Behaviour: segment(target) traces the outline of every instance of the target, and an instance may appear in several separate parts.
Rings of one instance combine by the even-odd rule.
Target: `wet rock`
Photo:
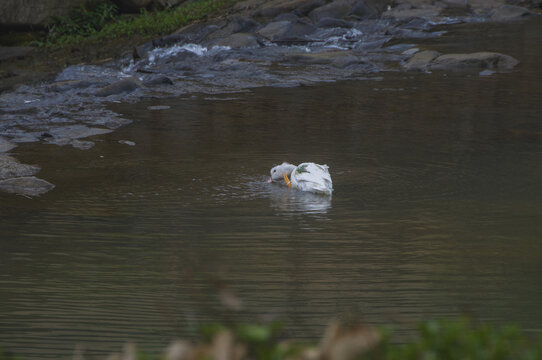
[[[430,66],[433,69],[445,70],[460,69],[497,69],[506,70],[514,67],[519,63],[516,59],[510,56],[503,54],[491,52],[476,52],[478,53],[462,54],[450,54],[442,55],[433,60]]]
[[[91,141],[80,140],[76,139],[72,139],[69,144],[75,148],[82,150],[88,150],[93,147],[94,147],[95,143]]]
[[[425,51],[417,52],[409,59],[404,63],[403,62],[403,67],[407,70],[411,70],[422,71],[427,70],[432,61],[440,55],[440,53],[436,51],[431,51],[427,50]]]
[[[68,80],[66,81],[62,81],[54,83],[49,86],[50,91],[60,92],[64,92],[69,91],[76,89],[82,89],[90,87],[92,84],[91,82],[84,80]]]
[[[20,177],[12,178],[0,181],[0,190],[11,193],[28,196],[38,196],[51,190],[56,186],[44,180],[33,176],[28,176],[24,177]]]
[[[130,146],[135,146],[136,144],[135,142],[127,140],[121,140],[117,141],[121,144],[122,144]]]
[[[165,76],[159,76],[143,82],[144,85],[147,86],[170,85],[173,85],[173,82],[169,77]]]
[[[415,18],[419,18],[428,19],[437,17],[444,8],[437,6],[425,6],[420,8],[409,8],[399,7],[395,8],[385,11],[382,15],[383,18],[393,18],[403,20]]]
[[[149,42],[142,45],[135,47],[134,48],[132,52],[132,56],[134,60],[137,60],[145,57],[148,52],[154,49],[154,45],[153,42]]]
[[[342,20],[333,18],[323,18],[315,25],[319,28],[353,28],[353,23]]]
[[[131,92],[137,89],[138,85],[135,80],[131,79],[123,79],[105,87],[97,91],[94,95],[101,97],[106,97],[111,95],[115,95],[127,92]]]
[[[236,33],[249,33],[255,31],[260,25],[259,23],[251,19],[243,17],[236,17],[229,20],[228,24],[222,28],[210,34],[207,38],[208,40],[212,40],[220,38],[224,38]]]
[[[309,65],[330,65],[339,68],[343,68],[353,64],[361,63],[359,59],[348,51],[339,50],[341,51],[332,51],[317,53],[297,54],[286,57],[285,61],[289,62],[306,64]]]
[[[272,41],[285,41],[305,39],[307,35],[311,34],[316,31],[316,27],[312,25],[299,20],[294,22],[286,21],[281,21],[269,23],[268,25],[258,31],[258,34]]]
[[[328,18],[334,18],[341,19],[349,14],[355,4],[352,0],[336,0],[335,1],[317,8],[313,10],[308,14],[309,18],[316,22],[320,21],[321,19]]]
[[[311,0],[313,1],[309,1],[298,7],[295,11],[301,15],[304,16],[308,15],[311,11],[319,7],[323,6],[328,2],[324,0]]]
[[[535,15],[531,11],[523,7],[512,5],[504,5],[494,10],[490,14],[490,19],[494,21],[504,21],[517,20],[525,17]]]
[[[251,15],[254,17],[273,18],[280,14],[286,13],[294,11],[300,11],[297,9],[303,9],[306,7],[310,8],[314,0],[270,0],[272,1],[267,1],[262,4],[255,4],[253,5],[259,8]],[[315,6],[321,6],[320,4]]]
[[[0,46],[0,61],[16,58],[19,59],[23,58],[34,50],[34,48],[32,47],[8,47]]]
[[[378,13],[376,9],[362,1],[357,1],[352,8],[348,14],[348,16],[354,16],[360,19],[378,18]]]
[[[0,153],[7,152],[16,147],[17,145],[12,143],[6,139],[4,137],[0,136]]]
[[[28,176],[33,175],[38,172],[40,168],[34,165],[22,164],[16,159],[10,156],[0,154],[0,179],[7,179],[15,177]]]
[[[185,40],[185,37],[181,34],[169,34],[171,35],[164,36],[158,39],[152,40],[152,44],[154,48],[159,47],[166,47],[174,45],[179,43]]]
[[[219,39],[213,42],[211,46],[225,46],[229,47],[233,49],[240,48],[246,48],[251,47],[249,48],[259,47],[260,45],[259,41],[258,41],[257,37],[252,34],[242,33],[235,33],[225,38]]]

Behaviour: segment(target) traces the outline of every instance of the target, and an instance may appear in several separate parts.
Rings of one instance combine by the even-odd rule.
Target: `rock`
[[[111,95],[115,95],[126,92],[132,92],[138,88],[138,84],[132,79],[123,79],[105,87],[97,91],[94,95],[101,97],[106,97]]]
[[[76,139],[73,139],[68,143],[75,148],[82,150],[88,150],[93,147],[94,147],[95,143],[91,141],[80,140]]]
[[[313,1],[309,1],[302,5],[298,7],[295,11],[298,13],[302,16],[306,16],[307,15],[313,10],[319,7],[323,6],[328,2],[324,0],[311,0]]]
[[[316,31],[316,27],[312,25],[299,20],[294,22],[286,21],[281,21],[269,23],[268,25],[256,32],[260,35],[272,41],[292,41],[306,39],[306,35],[308,35]]]
[[[92,83],[88,81],[84,80],[69,80],[65,81],[61,81],[53,83],[49,85],[49,89],[52,91],[59,92],[63,92],[70,91],[76,89],[80,89],[87,88],[92,85]]]
[[[427,70],[432,61],[440,55],[440,53],[436,51],[432,51],[426,50],[427,51],[416,52],[407,62],[403,63],[403,67],[407,70],[413,70],[422,71]]]
[[[165,110],[170,109],[170,106],[166,105],[155,105],[153,106],[148,106],[147,109],[153,111],[161,110]]]
[[[478,53],[464,54],[448,54],[439,56],[433,60],[429,67],[432,69],[446,70],[457,69],[497,69],[506,70],[515,67],[519,62],[513,57],[503,54],[491,52],[476,52]]]
[[[378,13],[376,9],[362,1],[359,1],[354,4],[348,15],[349,16],[355,16],[360,19],[378,18]]]
[[[152,42],[153,48],[160,47],[168,47],[179,43],[184,41],[185,37],[181,34],[170,34],[154,40]]]
[[[15,177],[28,176],[33,175],[41,169],[39,167],[32,165],[22,164],[16,159],[10,156],[0,154],[0,179],[6,179]]]
[[[122,144],[130,146],[135,146],[136,144],[135,142],[127,140],[121,140],[117,141],[121,144]]]
[[[27,177],[18,177],[0,181],[0,190],[11,193],[28,196],[38,196],[47,192],[53,189],[56,186],[42,179],[32,176]]]
[[[356,56],[352,55],[349,51],[340,50],[338,51],[332,51],[316,53],[311,53],[291,55],[285,58],[285,61],[290,62],[306,64],[311,65],[330,65],[339,68],[343,68],[350,65],[360,63],[360,60]]]
[[[94,146],[94,143],[90,141],[82,141],[77,139],[113,132],[111,129],[95,128],[90,128],[84,125],[72,125],[70,126],[65,126],[52,129],[48,133],[50,136],[45,140],[49,143],[61,146],[69,145],[82,150],[87,150]]]
[[[66,16],[74,9],[79,6],[84,4],[87,0],[27,0],[23,2],[20,0],[2,0],[0,3],[0,27],[19,27],[42,26],[48,21],[51,16]]]
[[[16,58],[20,59],[23,58],[34,50],[35,48],[31,47],[27,47],[7,46],[9,47],[0,46],[0,61],[3,61],[9,59]]]
[[[349,14],[353,8],[355,4],[352,0],[336,0],[335,1],[317,8],[313,10],[308,14],[309,18],[316,22],[320,21],[321,19],[328,18],[334,18],[341,19]]]
[[[535,15],[531,11],[523,7],[512,5],[504,5],[494,10],[490,14],[490,19],[494,21],[502,21],[517,20],[525,17]]]
[[[383,18],[393,18],[401,20],[405,20],[413,18],[419,18],[428,19],[433,18],[438,16],[443,9],[438,6],[426,6],[421,8],[405,8],[399,7],[395,8],[385,11],[382,15]]]
[[[315,25],[319,28],[353,28],[353,23],[342,20],[333,18],[323,18]]]
[[[4,137],[0,136],[0,153],[7,152],[16,147],[17,145],[12,143],[6,139]]]
[[[236,17],[229,20],[228,24],[220,29],[210,34],[207,38],[208,40],[212,40],[220,38],[224,38],[236,33],[248,33],[252,32],[257,29],[260,25],[259,23],[251,19],[243,17]]]
[[[144,85],[147,86],[168,85],[173,85],[173,82],[169,77],[165,76],[159,76],[143,82]]]
[[[154,49],[154,45],[153,42],[148,42],[144,44],[139,46],[134,47],[132,52],[132,56],[134,60],[137,60],[145,57],[148,52]]]
[[[225,38],[219,39],[211,44],[211,46],[225,46],[229,47],[233,49],[240,48],[245,48],[252,47],[250,48],[260,47],[260,44],[256,36],[252,34],[242,33],[235,33]]]
[[[273,18],[280,14],[286,13],[294,11],[298,12],[303,13],[303,10],[311,9],[312,11],[313,6],[321,6],[321,1],[315,4],[315,0],[271,0],[263,3],[252,15],[254,17]]]

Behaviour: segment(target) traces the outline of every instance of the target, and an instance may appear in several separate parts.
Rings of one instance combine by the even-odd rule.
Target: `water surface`
[[[35,200],[0,193],[0,343],[27,358],[68,358],[77,344],[82,344],[90,355],[102,355],[120,348],[125,341],[134,340],[146,350],[158,350],[174,338],[192,336],[199,325],[216,321],[252,321],[283,320],[290,336],[316,339],[332,316],[359,317],[372,324],[397,323],[399,333],[408,335],[419,319],[455,316],[466,313],[489,323],[515,322],[528,331],[541,332],[542,275],[542,145],[541,108],[540,29],[513,23],[498,34],[490,25],[480,25],[480,32],[465,46],[466,27],[459,27],[442,42],[425,44],[439,50],[480,49],[504,51],[522,61],[515,72],[483,76],[454,73],[412,74],[390,72],[370,80],[330,83],[292,88],[261,88],[246,92],[211,96],[203,94],[169,99],[148,99],[136,104],[113,104],[110,108],[135,122],[110,134],[95,138],[97,145],[88,151],[50,145],[28,144],[17,147],[15,154],[23,162],[43,165],[39,176],[56,184],[55,190]],[[283,161],[327,163],[330,167],[336,191],[331,199],[296,192],[265,182],[271,166]],[[221,305],[220,296],[231,289],[243,301],[244,309],[237,314]],[[156,105],[170,106],[163,110],[147,110]],[[119,140],[134,141],[136,146],[121,144]]]

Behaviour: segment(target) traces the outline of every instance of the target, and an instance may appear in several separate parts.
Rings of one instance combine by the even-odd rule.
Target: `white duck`
[[[269,182],[279,181],[283,179],[288,187],[292,187],[304,191],[321,194],[331,195],[333,190],[332,185],[332,181],[328,169],[330,168],[326,165],[321,165],[313,163],[303,163],[297,166],[284,162],[283,164],[273,167],[270,172],[271,176]]]

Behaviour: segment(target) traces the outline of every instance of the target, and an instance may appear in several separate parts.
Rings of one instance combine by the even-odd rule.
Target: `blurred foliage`
[[[542,360],[542,335],[537,338],[527,336],[515,326],[474,325],[469,319],[456,320],[430,321],[420,324],[417,335],[413,340],[400,344],[391,342],[391,331],[383,329],[376,329],[362,325],[346,325],[335,322],[331,324],[322,340],[318,345],[284,339],[281,324],[276,322],[268,324],[248,324],[227,326],[219,324],[206,325],[200,329],[201,341],[196,345],[182,341],[181,351],[159,355],[138,352],[136,357],[135,346],[129,347],[133,353],[129,356],[125,354],[119,358],[136,358],[140,360],[178,359],[189,360],[213,359],[218,357],[222,359],[293,360],[321,359],[334,360]],[[14,360],[19,359],[3,352],[0,348],[0,360]],[[364,341],[365,345],[357,346]]]

